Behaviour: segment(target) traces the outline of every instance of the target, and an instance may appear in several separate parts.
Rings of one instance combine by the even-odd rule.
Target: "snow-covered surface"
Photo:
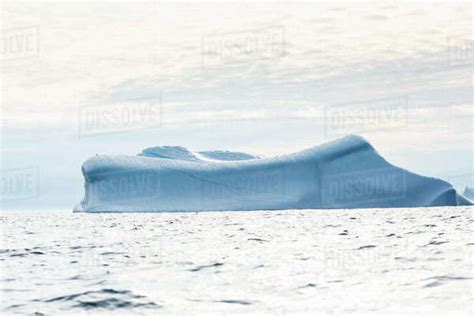
[[[199,152],[200,157],[205,160],[224,161],[234,161],[245,160],[258,159],[261,157],[256,156],[246,153],[239,152],[225,151],[215,150],[217,151],[205,151]]]
[[[32,212],[1,215],[2,242],[0,256],[1,315],[44,313],[48,315],[118,315],[153,315],[159,313],[169,315],[270,315],[278,316],[299,314],[312,315],[440,315],[467,316],[473,314],[472,303],[474,286],[473,273],[473,207],[440,207],[408,209],[306,210],[239,212],[84,214]]]
[[[470,205],[469,201],[456,193],[455,189],[448,183],[439,179],[423,177],[392,165],[385,161],[366,140],[358,136],[351,135],[331,142],[289,155],[279,157],[230,161],[232,154],[215,151],[210,160],[203,160],[185,148],[179,147],[157,147],[146,149],[138,156],[96,156],[86,161],[82,167],[85,180],[85,197],[74,210],[91,212],[112,211],[124,212],[139,211],[197,211],[326,208],[403,207],[457,205]]]
[[[158,146],[144,149],[138,156],[157,158],[181,160],[186,161],[203,161],[214,162],[233,161],[237,161],[255,159],[259,159],[259,157],[249,154],[240,152],[224,151],[217,150],[215,151],[210,151],[192,152],[185,148],[180,146]]]
[[[199,159],[191,152],[185,148],[180,146],[158,146],[144,149],[139,155],[139,156],[156,158],[171,159],[187,161],[198,161]]]

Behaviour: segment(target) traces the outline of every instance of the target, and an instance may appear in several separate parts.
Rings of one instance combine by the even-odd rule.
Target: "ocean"
[[[474,290],[473,249],[473,207],[434,207],[428,208],[334,210],[302,210],[237,212],[89,214],[66,211],[36,212],[4,211],[1,215],[1,246],[0,257],[1,315],[107,315],[161,314],[190,315],[210,314],[229,315],[250,314],[267,315],[311,314],[330,315],[472,315]]]

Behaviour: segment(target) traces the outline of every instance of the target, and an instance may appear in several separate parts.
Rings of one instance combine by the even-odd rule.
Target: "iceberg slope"
[[[85,180],[85,198],[75,207],[75,211],[98,212],[125,212],[247,210],[258,210],[340,208],[407,207],[457,205],[471,205],[470,201],[459,195],[450,184],[439,179],[424,177],[394,166],[385,161],[366,140],[358,136],[351,135],[340,139],[292,154],[274,158],[260,158],[239,153],[233,161],[231,153],[216,152],[210,155],[214,158],[225,157],[220,160],[202,160],[206,154],[192,153],[181,147],[157,147],[145,151],[138,156],[96,156],[83,163],[82,170]]]
[[[465,197],[472,201],[474,201],[474,188],[469,187],[465,187],[465,189],[463,195]]]

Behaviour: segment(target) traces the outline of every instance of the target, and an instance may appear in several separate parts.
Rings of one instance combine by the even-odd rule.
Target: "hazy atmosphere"
[[[170,1],[127,2],[117,1],[0,1],[0,315],[355,315],[473,315],[474,291],[474,141],[472,1],[315,1],[311,2],[263,1],[174,3]]]
[[[472,3],[454,2],[435,3],[392,1],[379,2],[247,3],[172,4],[159,2],[75,2],[65,3],[1,2],[1,91],[2,209],[71,209],[83,194],[83,181],[80,169],[83,161],[97,154],[138,154],[143,148],[161,145],[180,145],[197,151],[218,149],[244,151],[265,156],[287,153],[313,146],[352,133],[362,135],[389,161],[412,171],[449,180],[461,190],[467,185],[472,186],[473,155],[472,42]]]

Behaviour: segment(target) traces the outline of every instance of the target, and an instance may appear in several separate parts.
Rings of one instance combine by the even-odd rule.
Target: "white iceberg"
[[[259,210],[350,208],[451,206],[460,205],[472,205],[470,201],[457,193],[453,186],[443,180],[421,176],[391,165],[362,137],[351,135],[328,143],[295,153],[273,158],[260,158],[249,154],[219,151],[193,153],[182,147],[157,147],[145,149],[139,156],[95,156],[84,162],[82,169],[85,180],[85,197],[73,210],[88,212],[145,212],[178,211]]]

